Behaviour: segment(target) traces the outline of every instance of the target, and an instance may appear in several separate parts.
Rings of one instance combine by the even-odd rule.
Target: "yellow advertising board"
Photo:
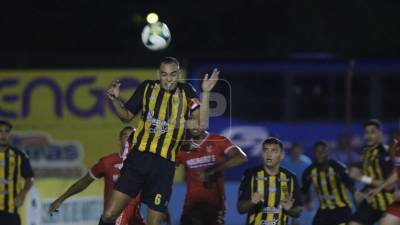
[[[156,69],[143,69],[139,70],[49,70],[15,71],[0,71],[0,118],[10,120],[13,124],[18,137],[12,141],[28,153],[39,172],[39,176],[53,176],[50,171],[40,170],[40,165],[55,165],[59,166],[64,164],[69,165],[81,159],[84,165],[89,166],[96,162],[99,157],[118,150],[118,132],[124,126],[114,114],[112,105],[105,95],[105,91],[113,80],[120,80],[123,99],[128,99],[139,84],[145,79],[157,79]]]

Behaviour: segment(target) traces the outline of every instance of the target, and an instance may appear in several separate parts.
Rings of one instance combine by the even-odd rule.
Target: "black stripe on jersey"
[[[337,188],[339,196],[342,202],[346,204],[348,206],[350,206],[346,199],[347,192],[345,188],[343,187],[344,185],[340,179],[339,175],[335,169],[336,168],[333,168],[335,173],[335,184]]]
[[[160,90],[157,97],[155,104],[154,114],[153,118],[159,118],[159,117],[161,106],[163,99],[164,95],[166,94],[164,90],[162,89],[160,89]],[[145,151],[150,151],[151,144],[154,138],[155,134],[154,132],[150,132],[149,135],[149,137],[147,141]],[[157,126],[158,125],[151,124],[150,126],[150,130],[156,128]]]
[[[284,191],[282,187],[282,182],[281,178],[282,176],[282,172],[280,171],[277,176],[276,181],[276,186],[277,190],[280,190],[276,193],[276,197],[275,202],[274,204],[276,208],[277,208],[281,207],[279,206],[281,199],[282,191]],[[278,220],[279,218],[280,213],[282,213],[281,211],[279,214],[275,214],[274,217],[275,220]],[[282,217],[283,219],[283,214]]]
[[[329,195],[334,197],[332,199],[332,201],[331,199],[332,205],[336,208],[337,206],[335,196],[332,189],[332,185],[333,185],[330,180],[329,177],[330,176],[329,171],[329,165],[327,170],[325,170],[325,175],[327,190]]]
[[[178,91],[179,101],[179,107],[177,113],[174,129],[171,141],[167,151],[167,158],[170,159],[171,159],[172,149],[174,146],[177,140],[180,128],[181,129],[182,129],[180,126],[180,122],[182,114],[183,113],[185,109],[183,109],[184,103],[183,101],[185,101],[183,98],[183,94],[181,90]],[[180,142],[179,144],[177,149],[179,149],[179,147],[181,144]],[[164,143],[163,144],[164,146]]]
[[[133,146],[135,146],[139,147],[140,143],[141,144],[146,128],[145,130],[145,125],[147,117],[147,115],[149,112],[150,103],[150,99],[154,90],[154,85],[152,84],[148,84],[147,90],[146,93],[144,93],[143,97],[146,98],[146,106],[142,106],[146,109],[142,112],[143,122],[143,127],[137,137],[137,141],[136,142]],[[149,87],[152,86],[153,86],[153,88]],[[146,88],[145,89],[146,91]],[[142,100],[143,102],[143,99]]]
[[[168,99],[168,101],[166,109],[166,114],[165,121],[169,122],[168,123],[168,125],[170,125],[169,123],[172,113],[172,106],[173,108],[172,102],[173,96],[172,93]],[[157,143],[156,152],[157,155],[161,155],[161,152],[164,145],[165,138],[168,133],[169,132],[166,132],[161,134],[159,139]],[[170,156],[167,155],[167,158],[170,159]],[[168,128],[169,130],[169,127]]]
[[[8,181],[8,182],[5,183],[5,186],[4,191],[7,192],[8,192],[9,186],[9,182],[13,182],[15,177],[9,177],[9,165],[10,167],[9,158],[10,148],[7,148],[5,152],[5,159],[4,175],[4,179]],[[9,193],[6,193],[4,197],[4,211],[7,212],[9,211]]]
[[[329,205],[327,200],[324,196],[325,194],[322,187],[321,175],[320,177],[321,172],[317,167],[316,169],[316,173],[318,186],[318,190],[322,197],[321,200],[322,200],[321,205],[325,206],[326,209],[329,209]]]
[[[264,203],[269,208],[268,203],[270,196],[271,195],[275,195],[275,192],[271,192],[270,189],[269,183],[270,183],[269,179],[271,179],[271,176],[268,176],[264,171],[264,189],[263,193],[264,193]],[[267,219],[267,212],[264,212],[262,208],[261,212],[261,220],[263,221]],[[268,177],[267,181],[266,179],[265,181],[265,177]],[[275,191],[277,191],[276,189]]]
[[[14,178],[13,180],[14,184],[13,189],[14,193],[14,197],[17,196],[17,192],[19,181],[18,183],[19,177],[22,174],[18,174],[18,173],[21,169],[22,165],[23,164],[19,162],[22,160],[22,156],[18,156],[17,158],[16,156],[15,164],[14,175],[13,174]],[[14,207],[15,205],[15,203],[14,201]],[[17,208],[15,207],[15,211]],[[18,166],[21,165],[21,167]]]

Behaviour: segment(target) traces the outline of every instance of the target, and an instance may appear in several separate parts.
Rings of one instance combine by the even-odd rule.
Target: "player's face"
[[[196,137],[197,137],[201,136],[204,132],[205,131],[204,129],[200,129],[200,127],[199,120],[197,120],[191,119],[187,121],[187,125],[190,135],[195,138]]]
[[[321,164],[325,162],[328,158],[328,151],[327,147],[321,145],[317,145],[313,150],[313,154],[315,162],[319,164]]]
[[[382,135],[382,132],[375,126],[371,125],[364,128],[364,140],[367,146],[372,146],[377,144],[380,143]]]
[[[161,63],[159,73],[161,85],[163,89],[168,90],[172,90],[176,87],[178,78],[179,78],[180,70],[178,65],[174,63]]]
[[[280,165],[280,161],[284,158],[284,153],[283,149],[281,149],[279,145],[275,144],[265,144],[263,147],[263,155],[264,165],[269,168],[275,168]]]
[[[8,126],[4,125],[0,125],[0,146],[4,146],[9,144],[10,132],[10,130]]]

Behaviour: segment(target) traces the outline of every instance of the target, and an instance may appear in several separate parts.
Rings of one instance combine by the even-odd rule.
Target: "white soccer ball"
[[[165,23],[159,22],[155,22],[157,23],[152,23],[145,26],[143,29],[141,37],[142,37],[142,41],[146,48],[147,48],[154,51],[165,49],[169,44],[171,40],[171,35],[169,29]]]

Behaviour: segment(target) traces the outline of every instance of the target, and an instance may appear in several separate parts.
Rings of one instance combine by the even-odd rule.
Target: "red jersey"
[[[120,169],[122,168],[123,160],[122,156],[118,153],[114,153],[107,156],[103,157],[91,168],[89,172],[92,178],[97,179],[104,177],[105,181],[104,192],[104,209],[106,206],[110,198],[113,187],[118,178],[120,173]],[[117,221],[117,224],[124,225],[128,224],[132,225],[143,224],[143,219],[140,213],[140,194],[136,198],[131,201],[120,217]]]
[[[210,183],[204,184],[200,179],[200,173],[206,169],[224,161],[227,153],[236,146],[227,138],[219,135],[206,133],[208,134],[200,144],[195,143],[191,140],[184,144],[176,157],[176,165],[182,164],[185,166],[187,190],[185,198],[185,207],[189,207],[196,202],[209,203],[220,208],[224,208],[225,204],[225,200],[224,179],[223,172],[218,172],[213,175]]]

